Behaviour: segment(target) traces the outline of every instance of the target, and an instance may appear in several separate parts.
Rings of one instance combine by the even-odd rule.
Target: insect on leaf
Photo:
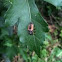
[[[35,51],[39,57],[40,55],[40,47],[42,44],[45,38],[45,32],[48,32],[48,26],[44,19],[43,18],[40,14],[38,9],[35,3],[35,0],[12,0],[12,3],[5,16],[6,21],[5,19],[7,25],[13,26],[17,21],[19,22],[18,27],[18,34],[20,39],[20,43],[21,42],[24,44],[28,45],[28,47],[31,51]],[[31,21],[34,25],[34,30],[35,28],[34,33],[35,34],[31,35],[28,33],[28,26]]]

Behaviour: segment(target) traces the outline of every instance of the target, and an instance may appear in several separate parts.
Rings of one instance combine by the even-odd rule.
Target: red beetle
[[[28,26],[28,33],[31,35],[33,35],[34,25],[31,21],[30,24]]]

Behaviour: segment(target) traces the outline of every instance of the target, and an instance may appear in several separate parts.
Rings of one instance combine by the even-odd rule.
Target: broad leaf
[[[52,4],[53,5],[57,7],[58,7],[62,6],[62,0],[43,0],[45,1]]]
[[[19,22],[18,27],[18,34],[20,38],[20,40],[21,42],[26,44],[27,46],[28,44],[28,48],[32,51],[35,50],[35,51],[38,55],[39,57],[40,53],[40,47],[42,44],[45,38],[45,32],[49,32],[48,31],[47,25],[48,26],[44,19],[43,18],[40,14],[38,9],[36,5],[34,0],[11,0],[12,3],[5,16],[6,20],[5,20],[7,25],[13,26],[11,25],[13,25],[18,21]],[[34,34],[35,33],[36,34],[32,35],[28,34],[28,33],[27,29],[30,22],[33,22],[35,30]]]

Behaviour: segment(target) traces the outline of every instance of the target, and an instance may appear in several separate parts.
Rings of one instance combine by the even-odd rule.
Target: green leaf
[[[45,1],[52,4],[53,5],[57,7],[58,7],[62,6],[62,0],[43,0]]]
[[[7,38],[6,37],[4,45],[8,47],[12,47],[13,45],[13,43],[11,39]]]
[[[41,52],[41,57],[43,58],[47,57],[48,53],[46,49],[43,49]]]
[[[29,59],[28,58],[27,52],[23,50],[24,49],[20,47],[19,50],[21,56],[22,54],[23,59],[25,60]]]
[[[6,50],[6,56],[10,58],[11,59],[13,59],[14,56],[18,54],[18,48],[14,46],[10,47],[7,47]]]
[[[36,5],[34,0],[11,0],[12,4],[11,2],[11,5],[6,14],[5,17],[6,21],[5,19],[7,25],[13,26],[17,21],[19,22],[18,27],[18,34],[20,38],[20,40],[21,42],[26,44],[27,46],[28,44],[28,48],[32,51],[35,50],[35,51],[38,55],[39,57],[40,55],[40,47],[43,42],[45,38],[45,32],[49,32],[48,31],[47,25],[48,26],[44,19],[43,18],[40,14],[38,9]],[[28,34],[28,33],[27,29],[30,22],[33,22],[35,30],[34,34],[35,33],[36,34],[32,35]]]

